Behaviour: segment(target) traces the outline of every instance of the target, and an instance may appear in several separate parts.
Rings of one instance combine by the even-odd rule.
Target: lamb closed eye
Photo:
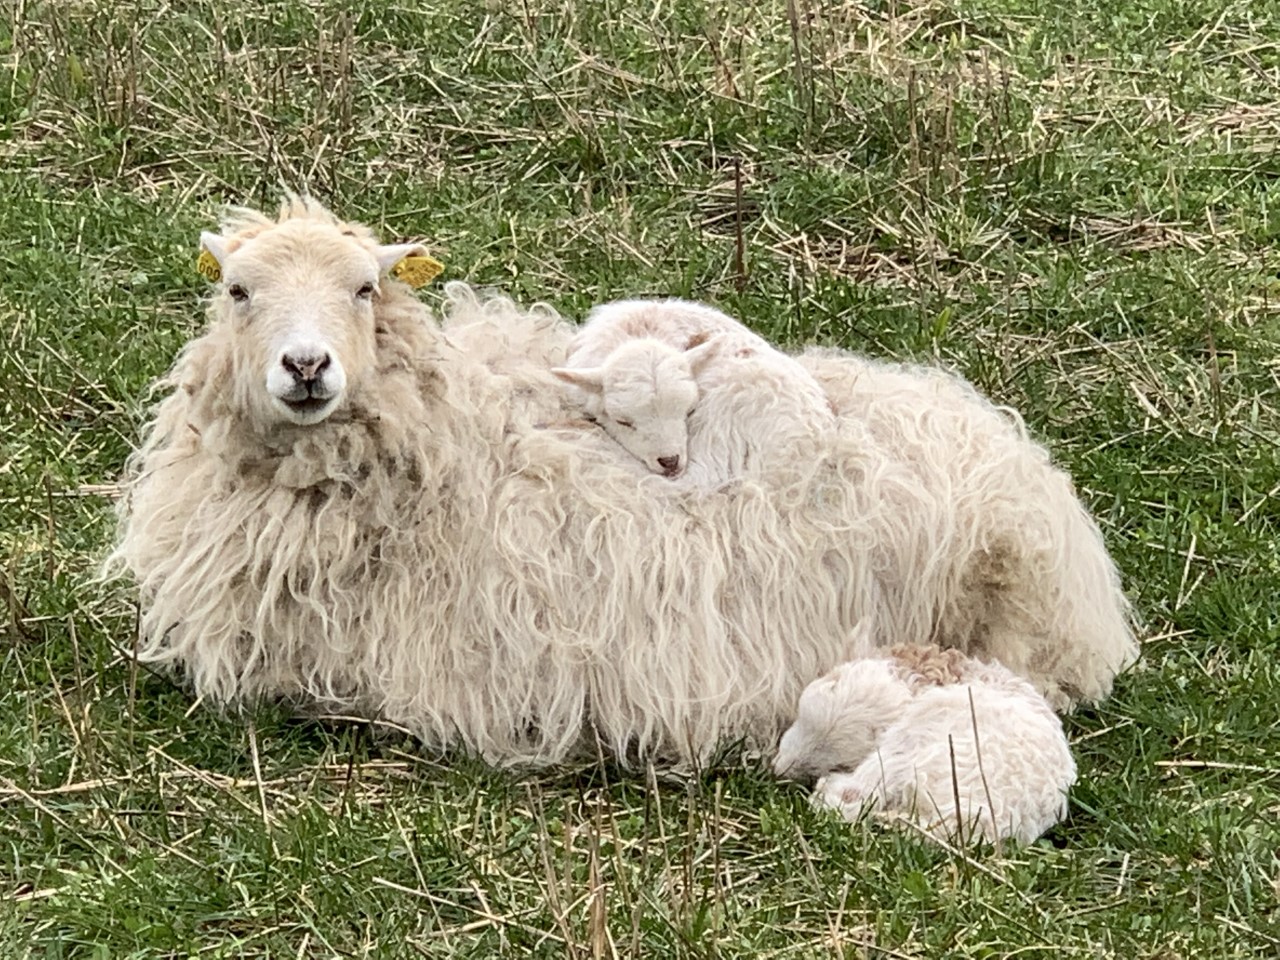
[[[634,428],[634,423],[629,420],[616,420],[615,423],[619,426],[625,428],[630,429]]]

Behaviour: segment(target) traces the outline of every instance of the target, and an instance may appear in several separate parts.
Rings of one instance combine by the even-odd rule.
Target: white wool
[[[620,346],[629,341],[644,338],[659,340],[678,350],[689,350],[717,334],[731,334],[762,348],[771,346],[738,320],[707,304],[675,298],[660,299],[633,299],[614,301],[593,307],[568,347],[569,363],[578,368],[597,367]]]
[[[1076,767],[1059,719],[1030,684],[998,664],[984,664],[952,652],[916,650],[885,658],[872,658],[846,663],[808,686],[801,698],[797,720],[782,738],[774,768],[782,775],[819,775],[813,800],[820,806],[831,807],[853,822],[870,811],[877,819],[908,819],[928,836],[945,841],[966,842],[977,835],[992,842],[1008,838],[1030,843],[1067,815],[1067,792],[1076,779]],[[925,677],[917,669],[921,660],[936,657],[953,667],[950,677]]]
[[[1031,677],[1056,711],[1068,710],[1077,700],[1098,700],[1110,686],[1104,679],[1135,660],[1139,651],[1131,632],[1129,605],[1122,595],[1116,566],[1108,559],[1100,530],[1076,495],[1070,476],[1052,465],[1046,449],[1030,440],[1020,415],[1008,408],[993,406],[962,378],[935,368],[879,362],[829,348],[808,348],[796,358],[817,380],[836,410],[840,424],[858,423],[877,447],[887,451],[913,474],[912,488],[928,490],[948,506],[938,520],[948,525],[949,550],[931,556],[930,565],[958,556],[973,557],[974,567],[958,575],[934,634],[894,639],[890,643],[926,640],[939,646],[960,648],[982,659],[998,659],[1020,676]],[[1062,637],[1110,637],[1106,643],[1044,645],[1019,639],[1050,635]],[[915,591],[915,583],[886,584],[888,591]],[[933,566],[920,572],[926,581],[942,572]],[[993,606],[983,606],[980,596],[999,595]]]
[[[873,416],[841,416],[804,472],[768,481],[744,481],[710,494],[647,475],[599,431],[577,425],[549,366],[565,356],[572,331],[545,308],[527,311],[459,284],[447,285],[444,328],[402,283],[381,276],[368,318],[332,348],[346,375],[341,396],[305,425],[283,416],[261,374],[273,351],[260,326],[243,323],[225,292],[212,298],[208,329],[186,347],[163,384],[168,390],[129,465],[117,545],[108,567],[132,574],[141,596],[139,656],[178,668],[209,703],[278,696],[363,712],[403,724],[433,747],[462,746],[500,763],[561,761],[595,737],[624,760],[692,761],[739,737],[762,749],[777,741],[807,680],[865,652],[851,631],[865,619],[884,643],[925,638],[1001,658],[1063,704],[1102,697],[1136,650],[1113,566],[1095,527],[1043,450],[975,393],[931,399],[928,376],[914,395],[878,406]],[[224,228],[226,244],[248,243],[259,302],[305,302],[348,255],[349,231],[368,252],[378,248],[371,236],[308,202],[291,201],[276,220],[243,217]],[[882,368],[851,356],[825,356],[821,375],[835,403],[856,409]],[[320,323],[337,323],[346,312],[322,300]]]
[[[700,399],[689,421],[689,464],[685,481],[694,486],[715,487],[737,478],[756,478],[775,486],[793,486],[806,481],[821,464],[838,428],[833,406],[813,376],[794,359],[752,335],[729,331],[714,337],[696,349],[709,354],[700,358],[697,379]]]

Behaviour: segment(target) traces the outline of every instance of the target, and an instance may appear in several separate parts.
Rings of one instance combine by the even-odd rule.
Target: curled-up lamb
[[[651,472],[673,478],[682,475],[688,464],[689,420],[699,397],[696,374],[710,356],[713,345],[704,344],[686,352],[655,338],[645,337],[620,343],[598,366],[554,368],[553,374],[582,391],[584,412]]]
[[[844,663],[809,685],[801,696],[797,720],[782,738],[774,769],[780,776],[818,776],[814,804],[835,809],[852,822],[869,810],[880,820],[908,820],[933,839],[964,843],[977,836],[993,842],[1009,837],[1029,844],[1067,815],[1067,791],[1076,780],[1076,767],[1059,719],[1030,684],[999,664],[979,662],[954,650],[899,645],[885,656]]]
[[[723,312],[696,302],[675,299],[618,301],[596,307],[570,345],[567,363],[552,373],[582,391],[584,410],[621,446],[655,473],[711,488],[740,477],[777,477],[785,473],[801,473],[816,462],[821,446],[835,422],[833,407],[814,377],[796,361]]]

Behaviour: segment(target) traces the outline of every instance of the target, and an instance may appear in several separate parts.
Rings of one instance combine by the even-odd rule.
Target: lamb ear
[[[708,362],[715,356],[719,348],[718,339],[714,337],[685,351],[685,356],[689,363],[692,371],[695,376],[699,375]]]
[[[588,392],[598,394],[603,393],[603,384],[604,380],[602,368],[588,368],[584,369],[566,368],[552,368],[551,373],[561,380],[574,385]]]
[[[200,234],[200,242],[201,252],[197,260],[196,269],[200,274],[212,282],[217,282],[221,277],[230,250],[227,239],[216,233],[205,231]]]

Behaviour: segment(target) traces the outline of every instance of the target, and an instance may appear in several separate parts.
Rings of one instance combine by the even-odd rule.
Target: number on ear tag
[[[211,282],[217,282],[221,276],[221,268],[216,258],[206,249],[202,249],[196,261],[195,268],[197,272]]]

